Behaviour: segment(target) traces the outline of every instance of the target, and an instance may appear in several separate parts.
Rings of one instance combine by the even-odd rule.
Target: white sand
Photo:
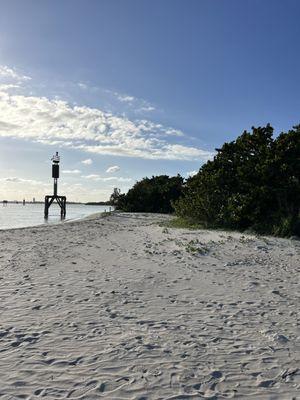
[[[0,256],[0,399],[174,399],[203,398],[300,399],[300,373],[299,260],[300,242],[273,238],[257,238],[236,233],[164,229],[156,223],[169,217],[140,214],[116,214],[106,218],[92,218],[84,221],[0,232],[1,251]]]

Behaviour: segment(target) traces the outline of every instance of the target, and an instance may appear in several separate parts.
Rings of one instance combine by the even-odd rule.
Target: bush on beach
[[[116,190],[113,200],[117,209],[133,212],[143,212],[170,213],[175,212],[180,219],[180,226],[186,221],[187,226],[197,225],[205,227],[241,230],[249,230],[262,234],[271,234],[277,236],[300,235],[300,221],[299,217],[300,195],[300,124],[286,133],[281,133],[277,138],[273,139],[273,129],[269,124],[264,127],[252,128],[251,132],[244,131],[236,140],[225,144],[217,150],[213,160],[206,162],[195,176],[188,178],[185,182],[181,176],[170,177],[163,175],[150,178],[145,178],[138,182],[125,195]]]
[[[295,127],[287,133],[282,133],[274,140],[273,135],[273,129],[269,124],[265,127],[252,128],[252,133],[245,132],[234,141],[224,144],[220,149],[216,149],[217,153],[212,161],[209,161],[200,168],[198,174],[188,179],[183,190],[183,196],[174,204],[177,215],[188,220],[196,221],[207,227],[213,227],[242,230],[250,229],[258,233],[280,236],[288,236],[292,234],[300,235],[299,215],[300,195],[300,126]]]
[[[164,213],[170,213],[174,212],[172,202],[177,201],[182,192],[183,178],[179,175],[172,177],[165,175],[161,175],[150,178],[145,178],[138,182],[129,190],[127,194],[121,194],[119,191],[117,198],[114,202],[117,209],[129,212],[141,212]],[[114,193],[116,193],[115,189]]]

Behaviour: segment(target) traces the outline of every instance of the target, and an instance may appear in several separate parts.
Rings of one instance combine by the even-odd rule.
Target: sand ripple
[[[1,251],[0,256],[0,399],[8,399],[152,399],[227,399],[234,398],[271,399],[299,399],[300,377],[299,258],[300,242],[280,239],[254,237],[235,233],[176,230],[162,227],[157,224],[168,218],[163,216],[117,214],[103,219],[98,218],[55,226],[31,228],[0,232]]]

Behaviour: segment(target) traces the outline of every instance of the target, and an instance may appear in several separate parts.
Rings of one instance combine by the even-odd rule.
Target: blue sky
[[[299,73],[300,2],[296,0],[99,0],[31,1],[0,0],[0,198],[42,198],[51,188],[49,159],[57,149],[62,155],[61,191],[71,200],[106,200],[114,187],[126,190],[142,177],[165,173],[171,175],[178,172],[185,176],[200,167],[224,141],[232,140],[245,129],[270,122],[278,133],[300,122]]]

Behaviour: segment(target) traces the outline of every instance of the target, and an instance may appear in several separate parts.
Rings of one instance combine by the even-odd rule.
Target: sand
[[[117,213],[104,218],[98,217],[70,223],[4,231],[0,231],[0,399],[190,399],[224,399],[228,398],[267,399],[300,399],[300,330],[299,303],[300,241],[294,240],[259,237],[219,231],[172,229],[158,225],[170,217],[158,215]]]

